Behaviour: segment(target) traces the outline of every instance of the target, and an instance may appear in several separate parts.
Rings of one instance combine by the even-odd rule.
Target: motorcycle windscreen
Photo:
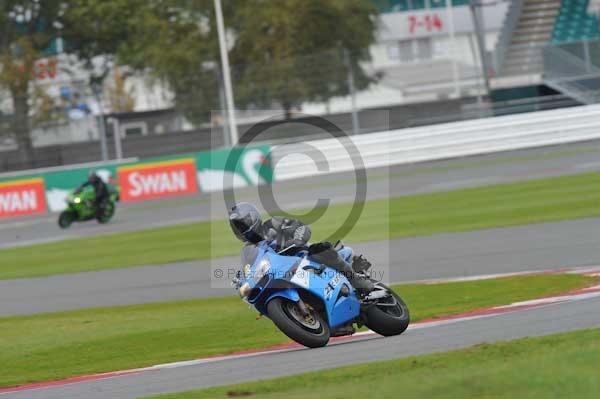
[[[257,246],[253,244],[248,244],[242,248],[241,255],[241,263],[242,267],[246,265],[248,265],[252,266],[256,260],[257,256],[258,256],[259,250]]]

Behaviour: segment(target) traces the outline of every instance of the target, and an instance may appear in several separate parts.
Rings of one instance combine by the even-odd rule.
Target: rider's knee
[[[338,250],[339,255],[341,256],[343,260],[350,263],[352,261],[353,251],[351,247],[344,246],[342,249]]]

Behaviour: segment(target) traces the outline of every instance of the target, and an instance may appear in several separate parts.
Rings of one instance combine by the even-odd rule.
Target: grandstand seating
[[[496,76],[520,76],[541,74],[543,68],[542,55],[542,48],[549,42],[561,4],[559,0],[519,0],[511,2],[507,16],[510,21],[506,22],[499,38],[496,51]]]
[[[590,8],[590,0],[563,0],[561,3],[560,12],[556,20],[552,36],[552,43],[557,44],[561,43],[585,40],[596,40],[600,39],[600,30],[598,24],[598,15],[589,12]]]
[[[544,78],[545,84],[583,103],[590,104],[600,102],[600,79],[598,54],[600,50],[600,30],[598,24],[600,1],[596,0],[563,0],[552,34],[551,45],[544,48]]]
[[[560,3],[560,11],[552,30],[551,43],[560,43],[584,40],[596,40],[600,39],[600,31],[599,24],[600,0],[562,0]],[[446,0],[373,0],[382,12],[400,12],[420,10],[426,9],[428,5],[432,8],[441,8],[446,7]],[[523,2],[533,10],[543,9],[545,3],[551,3],[553,1],[537,0]],[[453,6],[464,6],[469,5],[470,0],[451,0]],[[528,22],[526,18],[523,22]]]

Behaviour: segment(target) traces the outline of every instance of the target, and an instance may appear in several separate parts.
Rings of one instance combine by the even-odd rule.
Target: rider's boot
[[[317,262],[322,263],[334,268],[345,275],[349,280],[353,287],[362,295],[366,295],[375,289],[373,283],[368,277],[357,273],[353,270],[353,266],[342,258],[336,250],[326,246],[322,250],[314,251],[311,255]],[[353,263],[357,261],[354,259]],[[356,256],[355,259],[359,259]]]
[[[96,210],[96,217],[99,218],[103,217],[105,213],[106,209],[107,206],[106,201],[101,201],[95,204]]]
[[[373,291],[375,287],[372,281],[368,277],[358,274],[352,270],[350,275],[349,280],[353,287],[361,294],[366,295]]]
[[[352,269],[356,272],[360,273],[362,272],[366,272],[372,265],[369,261],[364,258],[362,254],[358,256],[353,256]]]
[[[366,276],[358,273],[366,272],[371,266],[371,263],[366,260],[362,255],[358,256],[353,256],[353,261],[351,266],[352,274],[350,281],[356,289],[366,296],[369,293],[374,290],[374,285],[372,281]]]

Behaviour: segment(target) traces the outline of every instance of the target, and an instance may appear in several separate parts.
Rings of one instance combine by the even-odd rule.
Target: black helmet
[[[94,183],[99,181],[101,179],[95,170],[90,170],[88,174],[88,180],[90,183]]]
[[[257,243],[265,239],[262,234],[262,222],[260,213],[256,207],[251,204],[243,202],[235,205],[231,210],[229,214],[229,220],[231,228],[237,238],[244,242]]]

